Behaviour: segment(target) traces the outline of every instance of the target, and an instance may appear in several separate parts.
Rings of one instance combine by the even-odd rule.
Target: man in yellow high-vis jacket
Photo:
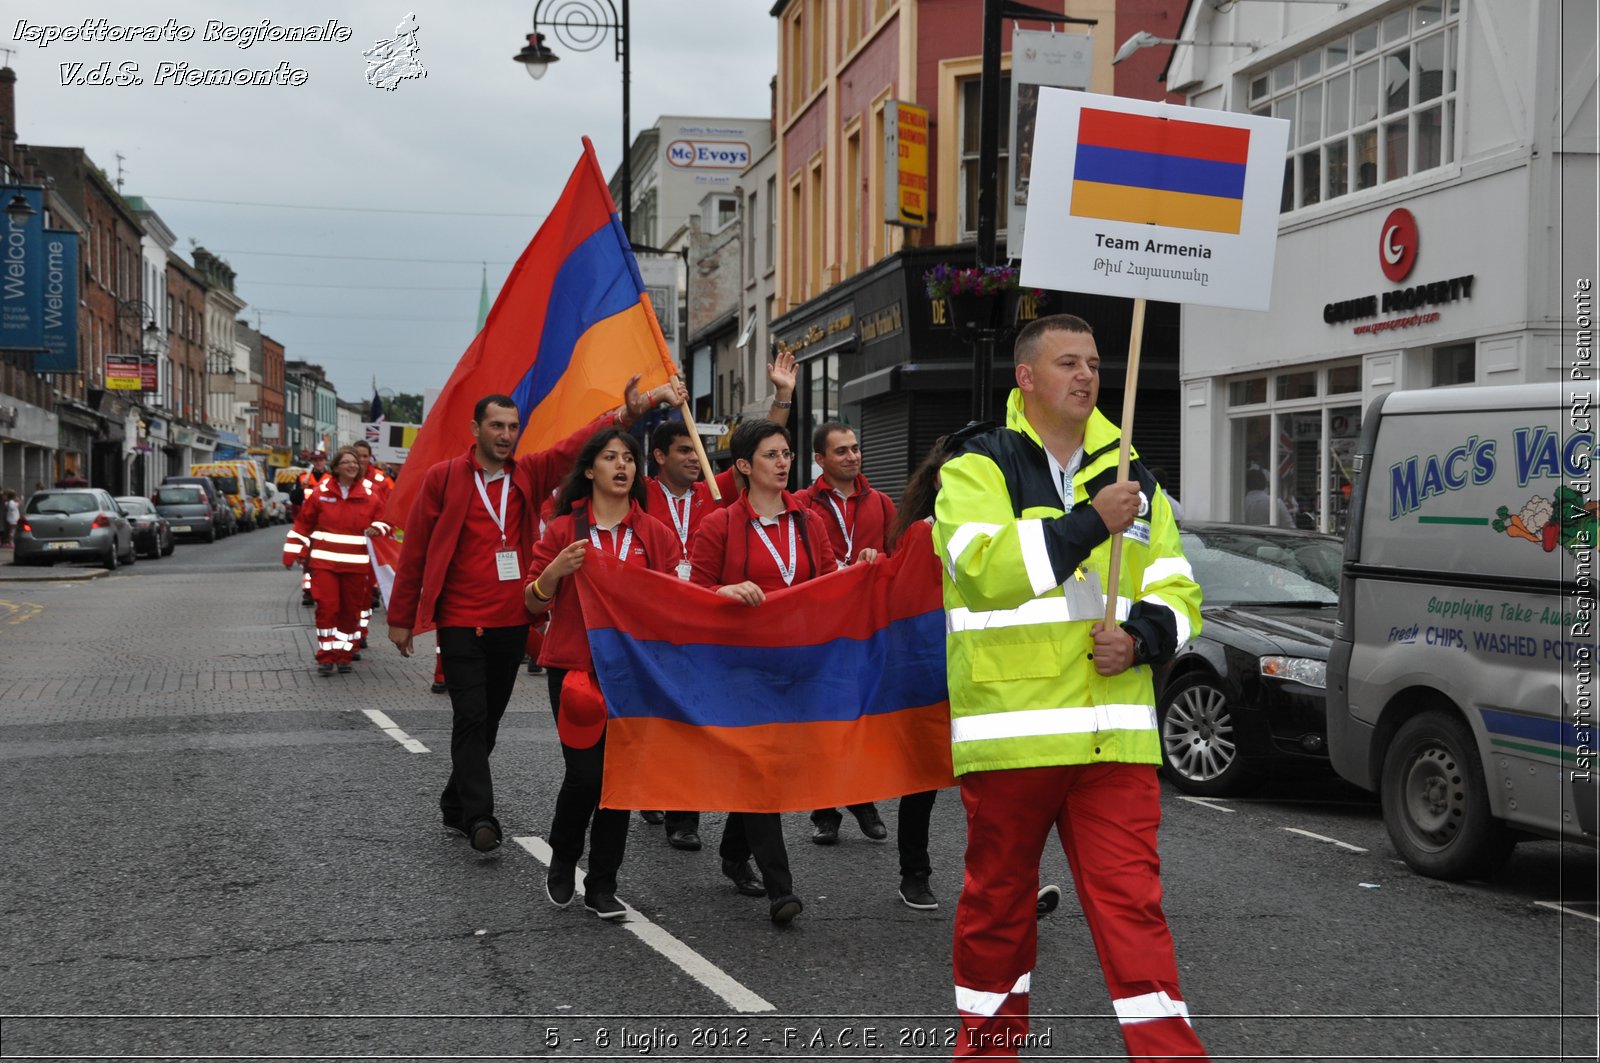
[[[1040,856],[1052,825],[1061,839],[1130,1055],[1140,1060],[1205,1058],[1178,987],[1174,948],[1162,909],[1157,848],[1160,795],[1155,766],[1161,761],[1151,671],[1200,629],[1200,590],[1192,577],[1166,497],[1137,460],[1130,481],[1116,482],[1121,432],[1098,411],[1099,357],[1090,325],[1071,314],[1040,318],[1021,332],[1015,345],[1017,387],[1008,400],[1006,427],[972,437],[943,468],[935,512],[934,543],[943,563],[953,760],[968,818],[966,878],[955,921],[954,974],[962,1024],[955,1055],[1015,1057],[1028,1040],[1028,994],[1036,953],[1035,901]],[[1111,535],[1125,535],[1117,584],[1117,625],[1104,624]]]

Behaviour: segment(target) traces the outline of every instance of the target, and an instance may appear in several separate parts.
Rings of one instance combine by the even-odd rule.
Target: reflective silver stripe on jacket
[[[1156,730],[1156,714],[1153,706],[1138,704],[1109,704],[1093,706],[1022,710],[953,718],[951,722],[952,743],[1071,734],[1084,734],[1116,730]]]

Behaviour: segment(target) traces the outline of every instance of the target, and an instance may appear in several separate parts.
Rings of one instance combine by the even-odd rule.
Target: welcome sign
[[[1047,88],[1041,90],[1021,279],[1026,286],[1258,310],[1269,307],[1288,121]]]
[[[0,185],[0,279],[0,349],[39,350],[44,348],[43,309],[44,221],[42,188],[28,186]],[[29,213],[5,209],[19,200],[28,208]]]

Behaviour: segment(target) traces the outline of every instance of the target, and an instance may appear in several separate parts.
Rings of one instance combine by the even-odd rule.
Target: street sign
[[[884,106],[885,223],[913,227],[926,227],[929,219],[928,184],[928,141],[929,121],[927,109],[913,104],[890,99]]]
[[[105,359],[105,385],[108,390],[131,391],[142,391],[142,356],[135,354],[106,354]]]

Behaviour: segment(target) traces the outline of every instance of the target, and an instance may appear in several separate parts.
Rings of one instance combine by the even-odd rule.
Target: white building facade
[[[1375,397],[1392,389],[1511,384],[1558,379],[1572,354],[1574,293],[1596,273],[1596,5],[1590,0],[1358,0],[1343,6],[1289,3],[1191,3],[1180,36],[1201,46],[1177,46],[1166,80],[1194,106],[1276,115],[1292,121],[1270,311],[1261,313],[1186,306],[1181,322],[1182,502],[1190,519],[1243,520],[1246,485],[1262,479],[1286,507],[1269,506],[1273,521],[1341,533],[1364,410]],[[1271,42],[1254,49],[1204,47],[1210,42]]]

